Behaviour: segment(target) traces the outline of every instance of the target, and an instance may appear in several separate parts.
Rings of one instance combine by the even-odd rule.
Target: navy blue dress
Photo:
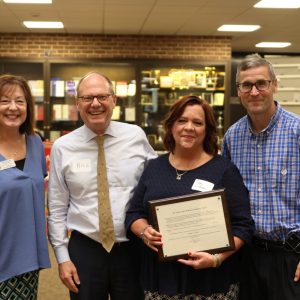
[[[205,164],[199,167],[189,171],[182,176],[181,180],[176,180],[176,171],[170,164],[168,158],[168,153],[150,161],[143,174],[136,189],[127,212],[125,224],[128,235],[132,224],[136,219],[145,218],[149,220],[148,209],[148,201],[158,199],[194,193],[199,192],[191,189],[196,178],[214,183],[214,189],[225,188],[232,228],[233,235],[238,237],[247,243],[251,242],[254,226],[250,211],[248,191],[244,185],[240,174],[237,168],[228,160],[218,155]],[[144,291],[157,292],[162,295],[198,295],[209,296],[215,293],[228,293],[230,285],[239,283],[239,270],[240,264],[238,251],[222,263],[221,267],[216,269],[212,268],[197,270],[174,261],[170,262],[159,262],[157,254],[142,243],[142,273],[141,275]]]

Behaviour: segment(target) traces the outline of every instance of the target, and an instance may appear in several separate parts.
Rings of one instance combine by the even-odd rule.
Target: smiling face
[[[0,126],[2,130],[6,130],[17,129],[19,130],[20,126],[25,122],[27,115],[27,104],[23,90],[19,86],[15,85],[8,85],[2,89],[2,93],[0,96]]]
[[[77,108],[83,121],[87,127],[93,131],[98,134],[103,134],[108,126],[116,103],[116,96],[112,95],[105,100],[100,103],[98,101],[95,97],[91,103],[84,102],[80,97],[87,96],[97,96],[101,95],[114,94],[111,90],[110,86],[106,79],[99,74],[95,73],[92,73],[82,80],[78,89]]]
[[[275,80],[270,83],[269,89],[262,91],[258,91],[254,85],[251,90],[252,91],[246,93],[242,92],[238,89],[238,95],[240,98],[242,104],[245,108],[250,116],[260,116],[258,115],[267,116],[272,116],[276,109],[274,101],[273,96],[277,91],[277,81]],[[260,80],[271,80],[268,68],[267,66],[261,66],[255,67],[240,72],[239,77],[239,83],[246,83],[244,82],[254,83]]]
[[[182,114],[174,123],[172,129],[172,134],[175,141],[175,150],[195,150],[199,151],[199,150],[203,149],[203,143],[205,138],[206,130],[205,113],[201,105],[195,104],[187,105],[184,110]]]

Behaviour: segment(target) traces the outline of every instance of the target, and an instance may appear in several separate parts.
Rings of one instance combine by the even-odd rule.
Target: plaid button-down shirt
[[[228,157],[237,166],[250,193],[251,211],[256,227],[256,236],[270,240],[279,240],[284,241],[287,235],[293,231],[300,233],[300,117],[286,111],[276,102],[277,110],[267,128],[258,134],[252,132],[249,120],[247,116],[244,117],[228,129],[225,135],[222,150],[223,156]]]

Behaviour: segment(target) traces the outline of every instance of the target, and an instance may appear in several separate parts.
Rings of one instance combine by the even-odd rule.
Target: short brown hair
[[[240,83],[239,82],[240,73],[247,70],[252,68],[256,68],[262,66],[266,66],[268,69],[269,75],[271,80],[274,81],[276,80],[276,75],[273,67],[271,63],[264,58],[259,55],[260,54],[255,53],[254,54],[250,54],[245,57],[240,63],[237,68],[236,79],[236,83]]]
[[[216,122],[213,110],[208,102],[197,96],[190,95],[182,98],[178,100],[172,105],[163,122],[165,132],[164,141],[164,145],[167,150],[173,153],[175,149],[175,142],[174,138],[172,134],[172,128],[176,120],[181,117],[187,105],[200,105],[203,109],[205,114],[206,132],[205,138],[203,143],[203,147],[206,152],[212,155],[216,155],[218,153],[217,138],[217,131]]]
[[[0,76],[0,98],[5,92],[9,91],[13,91],[17,86],[20,87],[24,94],[27,104],[27,115],[24,123],[20,125],[19,131],[21,134],[25,133],[29,135],[34,134],[34,125],[35,121],[34,116],[34,100],[29,86],[26,80],[26,79],[21,76],[7,74]]]

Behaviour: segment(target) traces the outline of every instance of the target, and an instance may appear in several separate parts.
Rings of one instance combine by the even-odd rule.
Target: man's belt
[[[253,239],[253,245],[266,251],[278,250],[281,249],[290,252],[294,252],[298,254],[300,254],[300,239],[298,235],[294,233],[291,233],[284,242],[282,241],[274,241],[270,240],[262,239],[255,237]]]

